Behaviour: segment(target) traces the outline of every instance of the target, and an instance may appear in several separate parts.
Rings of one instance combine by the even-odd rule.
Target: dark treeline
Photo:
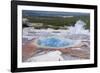
[[[35,23],[43,23],[43,28],[50,28],[51,25],[53,27],[51,28],[58,29],[60,28],[58,27],[69,26],[74,26],[74,24],[75,24],[77,20],[81,20],[85,22],[86,24],[85,28],[88,29],[90,29],[90,17],[88,16],[81,16],[67,17],[63,18],[65,17],[55,17],[51,16],[53,17],[48,16],[50,17],[44,16],[40,17],[42,16],[23,16],[23,18],[26,18],[30,21],[28,22]]]

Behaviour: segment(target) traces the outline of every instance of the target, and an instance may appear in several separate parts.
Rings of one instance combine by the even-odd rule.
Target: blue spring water
[[[38,42],[39,45],[43,46],[54,47],[58,47],[56,48],[60,47],[63,47],[68,46],[72,44],[73,44],[72,40],[68,39],[63,39],[55,37],[50,37],[52,38],[39,39]]]

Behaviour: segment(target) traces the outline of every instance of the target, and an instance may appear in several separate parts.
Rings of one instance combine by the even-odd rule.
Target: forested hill
[[[90,27],[90,17],[88,16],[80,16],[66,17],[65,18],[63,17],[49,16],[23,16],[23,18],[26,18],[30,21],[28,22],[35,23],[42,23],[45,25],[42,27],[48,27],[49,29],[48,25],[50,25],[55,26],[52,28],[57,28],[65,26],[71,26],[69,25],[73,26],[76,22],[76,21],[81,19],[83,21],[87,24],[86,25],[85,27],[89,29]]]

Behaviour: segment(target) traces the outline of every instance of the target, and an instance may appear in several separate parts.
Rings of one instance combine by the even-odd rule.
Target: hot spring
[[[61,48],[59,49],[63,48],[67,48],[72,47],[75,45],[77,44],[75,43],[79,43],[79,41],[68,39],[61,37],[42,37],[38,39],[35,41],[35,43],[36,45],[41,48],[49,48],[54,49]]]

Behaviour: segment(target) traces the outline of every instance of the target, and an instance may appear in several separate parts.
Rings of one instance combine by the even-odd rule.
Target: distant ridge
[[[23,16],[55,16],[59,17],[70,16],[89,16],[89,13],[83,13],[71,12],[59,12],[47,11],[39,11],[27,10],[23,10],[22,12]]]

